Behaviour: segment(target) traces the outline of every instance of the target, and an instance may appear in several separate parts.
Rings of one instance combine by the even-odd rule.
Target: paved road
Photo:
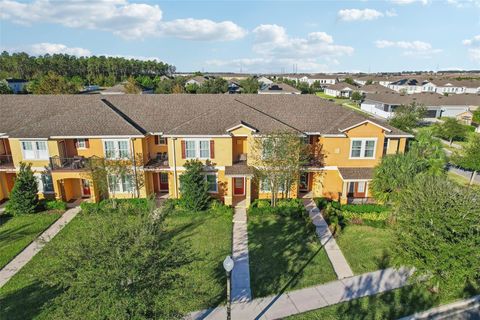
[[[471,171],[461,169],[453,166],[449,166],[448,170],[456,174],[464,177],[469,180],[470,180],[472,173]],[[476,184],[480,184],[480,174],[477,173],[476,178],[475,176],[474,183]]]

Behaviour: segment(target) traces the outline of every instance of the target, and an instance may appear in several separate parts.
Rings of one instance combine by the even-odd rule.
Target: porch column
[[[250,206],[251,202],[251,184],[252,178],[248,177],[245,178],[246,187],[245,194],[246,194],[246,198],[245,203],[247,209]]]
[[[347,202],[347,189],[348,183],[347,181],[343,181],[342,190],[341,198],[340,199],[340,203],[342,204],[346,204]]]
[[[227,188],[226,192],[224,196],[224,204],[227,205],[232,205],[233,203],[233,178],[231,177],[227,177]]]

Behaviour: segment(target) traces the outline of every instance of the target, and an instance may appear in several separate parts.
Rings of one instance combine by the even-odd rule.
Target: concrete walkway
[[[405,268],[397,269],[388,268],[388,269],[372,272],[315,286],[264,298],[255,299],[247,303],[237,303],[232,305],[232,319],[263,319],[267,320],[274,319],[278,319],[344,302],[363,297],[373,295],[405,286],[409,277],[413,271]],[[226,319],[226,308],[222,306],[214,309],[210,309],[192,313],[185,318],[191,320],[195,319],[222,320]]]
[[[0,288],[4,286],[10,279],[36,255],[44,246],[48,242],[57,234],[81,211],[80,207],[76,207],[66,211],[63,215],[20,253],[3,268],[0,271]]]
[[[418,320],[422,319],[429,320],[439,320],[443,319],[458,320],[476,320],[480,319],[480,294],[471,298],[464,300],[454,302],[449,304],[443,305],[421,312],[416,313],[412,315],[399,319],[400,320]]]
[[[5,203],[0,204],[0,214],[1,214],[5,211],[7,202],[3,202]]]
[[[331,232],[328,227],[328,225],[321,214],[313,199],[303,199],[304,205],[308,212],[313,223],[316,227],[316,232],[326,252],[336,274],[338,279],[342,279],[352,277],[353,273],[348,263],[336,242]]]
[[[250,284],[249,259],[248,248],[247,214],[244,202],[240,202],[234,207],[233,228],[233,239],[232,250],[233,252],[232,257],[235,263],[232,272],[232,279],[231,298],[232,302],[249,302],[252,298]]]

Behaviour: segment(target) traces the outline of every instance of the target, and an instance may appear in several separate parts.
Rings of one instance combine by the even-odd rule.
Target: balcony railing
[[[52,170],[82,170],[90,168],[94,161],[101,161],[102,159],[96,157],[92,158],[80,157],[80,156],[65,158],[67,157],[60,157],[56,156],[54,157],[50,157],[50,166]]]
[[[0,168],[9,168],[13,167],[13,162],[12,155],[0,155]]]
[[[152,159],[150,156],[152,155],[148,154],[150,160],[148,161],[144,167],[148,170],[162,169],[169,168],[168,155],[165,151],[161,153],[157,153]]]

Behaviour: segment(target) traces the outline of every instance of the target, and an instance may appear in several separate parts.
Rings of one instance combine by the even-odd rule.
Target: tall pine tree
[[[20,169],[17,175],[14,186],[10,195],[10,199],[6,207],[7,212],[13,215],[34,213],[38,203],[38,185],[35,177],[31,169],[31,164],[26,164],[22,162],[20,165]]]
[[[181,203],[184,208],[195,211],[199,211],[207,209],[210,199],[208,192],[208,185],[203,170],[203,163],[198,160],[191,160],[186,162],[184,166],[186,170],[180,177],[180,183]]]

